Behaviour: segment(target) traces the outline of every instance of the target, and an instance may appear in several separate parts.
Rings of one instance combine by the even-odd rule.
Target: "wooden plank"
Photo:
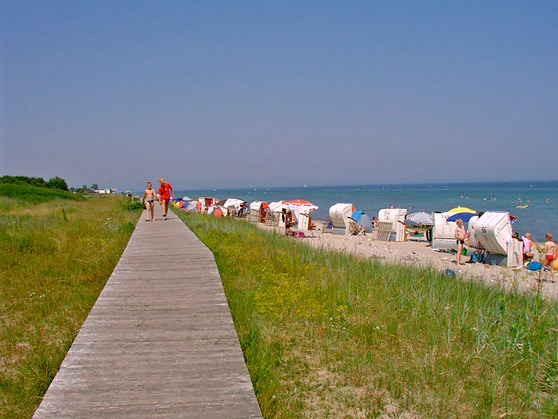
[[[213,255],[174,214],[169,213],[169,220],[162,221],[160,207],[156,206],[156,222],[147,222],[141,217],[126,249],[77,336],[35,414],[34,418],[67,417],[149,417],[153,416],[202,417],[262,417],[243,357]]]

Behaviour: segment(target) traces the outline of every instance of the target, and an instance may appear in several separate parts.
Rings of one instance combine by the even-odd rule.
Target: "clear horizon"
[[[303,185],[281,186],[265,186],[243,187],[217,188],[210,187],[206,188],[189,189],[173,188],[177,191],[191,191],[193,192],[213,190],[218,192],[223,191],[232,191],[243,190],[250,191],[254,190],[285,189],[336,188],[347,188],[351,187],[364,188],[370,187],[372,188],[397,187],[434,186],[438,187],[445,186],[479,186],[486,185],[495,186],[499,185],[520,184],[527,185],[531,183],[536,184],[557,184],[551,186],[558,186],[558,179],[554,180],[532,180],[510,181],[482,182],[466,182],[428,183],[385,184],[357,184],[335,185],[307,185],[306,187]],[[143,192],[143,188],[133,192]]]
[[[558,57],[558,3],[550,1],[507,1],[454,3],[374,2],[237,2],[141,1],[96,2],[5,0],[0,3],[0,174],[64,178],[70,186],[98,183],[99,187],[136,190],[162,176],[181,189],[226,189],[291,185],[341,185],[525,181],[558,180],[558,87],[556,71]]]

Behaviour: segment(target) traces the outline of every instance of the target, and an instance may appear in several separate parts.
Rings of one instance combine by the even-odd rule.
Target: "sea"
[[[220,199],[237,198],[250,202],[255,201],[271,202],[275,201],[300,199],[308,201],[320,207],[312,213],[313,219],[324,220],[328,217],[329,208],[336,203],[352,203],[356,209],[363,210],[371,217],[377,216],[380,209],[389,208],[406,208],[409,213],[422,211],[427,212],[443,212],[458,206],[468,207],[477,211],[506,211],[516,218],[513,229],[521,235],[530,232],[534,240],[542,242],[546,233],[550,232],[558,239],[558,181],[535,181],[531,182],[465,183],[431,184],[385,185],[317,186],[223,189],[185,190],[175,190],[175,196],[196,199],[203,196]]]

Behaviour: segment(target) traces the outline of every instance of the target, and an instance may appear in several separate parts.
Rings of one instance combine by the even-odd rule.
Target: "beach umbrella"
[[[464,212],[460,212],[462,213],[456,213],[448,218],[447,221],[450,222],[454,222],[458,220],[456,219],[462,219],[463,222],[467,223],[472,217],[476,216],[476,213]]]
[[[447,212],[456,213],[471,213],[476,214],[476,210],[471,209],[466,207],[462,207],[458,206],[447,211]]]
[[[225,201],[226,203],[227,199],[223,199],[219,201],[215,204],[218,206],[224,207],[225,205]]]
[[[304,211],[304,210],[308,211],[312,211],[318,209],[318,206],[315,205],[308,201],[302,200],[298,199],[300,200],[293,200],[285,202],[286,207],[291,210]]]
[[[408,215],[404,222],[408,226],[412,226],[416,227],[421,226],[433,226],[433,220],[432,215],[425,212],[416,212]]]
[[[247,202],[245,201],[240,199],[234,198],[230,198],[226,200],[225,201],[222,206],[226,208],[231,207],[240,207],[243,203]]]

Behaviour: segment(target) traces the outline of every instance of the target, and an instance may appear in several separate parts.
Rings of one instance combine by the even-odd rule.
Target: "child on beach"
[[[556,250],[556,244],[553,240],[553,236],[550,232],[545,235],[546,242],[545,243],[546,262],[546,266],[549,266],[552,280],[554,280],[554,276],[553,267],[555,258]]]
[[[144,192],[143,197],[143,201],[146,208],[146,221],[154,221],[154,207],[155,203],[154,202],[156,198],[156,193],[154,189],[152,189],[152,183],[147,181],[147,188]]]
[[[526,233],[522,238],[523,242],[523,261],[530,260],[534,257],[534,252],[532,251],[534,244],[532,240],[531,239],[531,235],[530,233]]]
[[[457,243],[458,248],[457,251],[456,259],[457,265],[462,265],[461,261],[461,257],[463,249],[463,246],[467,237],[466,234],[465,230],[463,226],[463,222],[462,219],[457,219],[456,222],[455,236]]]

